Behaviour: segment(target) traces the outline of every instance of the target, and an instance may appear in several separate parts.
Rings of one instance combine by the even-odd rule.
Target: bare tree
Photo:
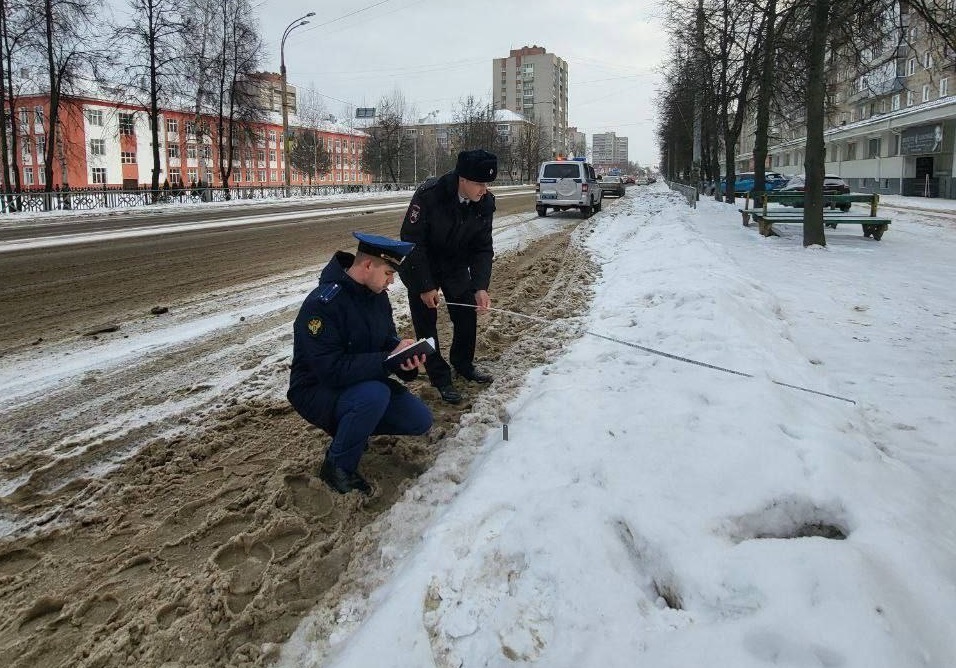
[[[375,175],[382,181],[387,180],[397,184],[400,180],[401,172],[400,168],[402,157],[406,153],[410,145],[410,139],[404,131],[407,126],[406,115],[407,111],[404,95],[396,89],[392,94],[381,98],[377,110],[377,123],[367,130],[369,136],[366,142],[361,162],[363,171]]]
[[[210,68],[219,76],[210,90],[215,118],[215,140],[217,144],[220,177],[228,199],[229,186],[235,155],[240,145],[252,138],[258,143],[262,138],[256,137],[251,125],[263,118],[263,110],[258,102],[257,89],[250,84],[250,76],[256,71],[262,51],[261,38],[252,18],[252,12],[248,0],[210,0],[216,3],[216,33],[217,47],[210,60]]]
[[[459,106],[454,113],[454,121],[455,145],[458,150],[476,149],[480,148],[496,154],[501,144],[496,128],[494,109],[490,103],[483,102],[472,96],[468,96],[460,101]]]
[[[523,127],[519,136],[512,148],[513,161],[516,165],[520,180],[525,181],[535,179],[541,162],[551,158],[551,144],[550,139],[542,129],[536,118],[532,118],[529,123]]]
[[[184,0],[129,0],[131,20],[129,24],[120,27],[117,32],[119,43],[125,52],[124,90],[137,104],[146,110],[150,129],[152,158],[151,185],[153,201],[158,201],[161,171],[160,110],[182,90],[183,78],[183,38],[187,28]]]
[[[21,0],[0,0],[0,128],[10,128],[10,133],[0,131],[0,151],[3,161],[3,170],[2,175],[5,194],[21,190],[19,134],[18,121],[16,110],[23,78],[16,75],[15,71],[18,65],[23,64],[20,57],[24,52],[28,36],[33,28],[27,13],[27,3]],[[19,202],[8,202],[12,206],[17,206]]]
[[[106,53],[106,47],[98,38],[98,28],[103,11],[101,0],[42,0],[31,7],[31,21],[38,26],[38,34],[32,46],[38,61],[43,63],[46,70],[45,86],[49,95],[49,111],[44,120],[45,140],[44,160],[45,190],[51,193],[54,187],[54,168],[59,141],[58,134],[62,99],[76,93],[81,87],[95,80]]]
[[[329,171],[331,167],[331,155],[318,135],[316,129],[301,127],[295,129],[292,147],[288,158],[292,167],[307,176],[310,186],[317,174],[323,174]]]

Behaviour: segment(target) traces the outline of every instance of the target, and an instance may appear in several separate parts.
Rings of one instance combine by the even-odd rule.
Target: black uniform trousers
[[[416,337],[421,338],[433,337],[436,343],[436,352],[427,356],[425,364],[426,371],[432,385],[438,388],[452,383],[451,366],[463,373],[472,373],[476,348],[477,320],[475,293],[472,289],[462,294],[453,296],[445,294],[445,301],[473,305],[471,307],[447,305],[447,309],[453,328],[452,342],[449,351],[450,366],[442,356],[437,331],[437,321],[438,309],[428,308],[418,295],[409,294],[409,306]]]

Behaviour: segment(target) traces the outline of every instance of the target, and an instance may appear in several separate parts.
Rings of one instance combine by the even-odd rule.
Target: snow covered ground
[[[695,211],[661,183],[629,188],[627,197],[585,222],[571,216],[517,216],[496,220],[498,251],[520,249],[539,236],[576,226],[575,237],[601,267],[590,310],[582,319],[553,318],[555,337],[576,331],[577,339],[556,361],[532,371],[517,391],[501,379],[483,391],[447,449],[391,509],[366,530],[365,543],[378,545],[373,559],[358,559],[347,575],[354,591],[333,609],[317,609],[280,650],[283,666],[697,666],[951,667],[956,664],[956,641],[948,626],[956,615],[956,506],[952,492],[956,463],[956,201],[883,197],[892,224],[881,242],[863,238],[858,225],[827,231],[828,247],[803,249],[798,225],[776,226],[782,237],[764,238],[741,224],[737,208],[703,198]],[[33,391],[74,381],[91,370],[121,366],[132,356],[157,355],[223,328],[222,312],[254,320],[294,306],[315,279],[311,270],[201,304],[159,329],[145,326],[84,352],[68,347],[45,359],[11,355],[0,368],[3,405],[26,397],[24,377]],[[207,378],[211,391],[232,392],[245,373],[223,363],[220,377]],[[257,341],[280,358],[289,354],[285,322]],[[634,345],[754,376],[750,378],[647,352]],[[394,291],[397,313],[407,309],[401,289]],[[106,431],[125,428],[114,418],[100,425]],[[169,406],[144,409],[150,421]],[[268,392],[282,396],[284,374]]]
[[[893,223],[881,242],[863,238],[859,225],[828,231],[828,247],[803,249],[798,226],[780,226],[780,238],[762,238],[729,206],[704,199],[694,211],[662,184],[630,188],[623,204],[580,225],[578,237],[602,267],[589,314],[579,321],[554,320],[555,329],[574,328],[580,336],[558,360],[531,373],[519,395],[499,408],[508,429],[491,428],[462,479],[434,474],[464,455],[451,448],[378,523],[379,557],[361,576],[376,587],[306,621],[281,653],[284,666],[726,666],[938,667],[956,666],[956,506],[952,493],[956,462],[956,224],[952,218],[893,209]],[[645,352],[628,343],[753,375],[748,378]],[[482,399],[495,402],[495,384]]]

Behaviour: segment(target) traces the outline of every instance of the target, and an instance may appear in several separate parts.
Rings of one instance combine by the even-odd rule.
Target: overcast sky
[[[341,117],[347,106],[376,106],[379,99],[398,88],[421,117],[433,110],[450,111],[469,93],[486,101],[491,97],[493,58],[507,57],[511,49],[536,44],[566,60],[569,68],[569,124],[586,133],[589,147],[594,133],[613,131],[629,138],[629,159],[643,165],[658,164],[654,102],[666,42],[659,18],[661,10],[657,3],[620,1],[598,3],[579,0],[487,0],[471,3],[443,0],[252,0],[268,50],[262,68],[279,72],[279,47],[284,27],[310,11],[318,12],[308,25],[294,30],[285,43],[285,61],[290,82],[301,88],[313,88],[323,95],[328,111]]]

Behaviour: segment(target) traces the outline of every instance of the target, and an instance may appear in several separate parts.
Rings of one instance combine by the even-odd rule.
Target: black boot
[[[473,367],[473,368],[467,371],[457,371],[458,375],[464,379],[482,384],[487,384],[493,382],[493,375],[478,370]]]
[[[327,456],[319,471],[319,477],[334,490],[342,494],[355,490],[359,491],[366,495],[371,494],[371,488],[367,481],[356,471],[349,472],[333,465]]]
[[[444,401],[451,404],[457,404],[462,400],[462,396],[458,390],[451,383],[439,386],[436,387],[436,388]]]

